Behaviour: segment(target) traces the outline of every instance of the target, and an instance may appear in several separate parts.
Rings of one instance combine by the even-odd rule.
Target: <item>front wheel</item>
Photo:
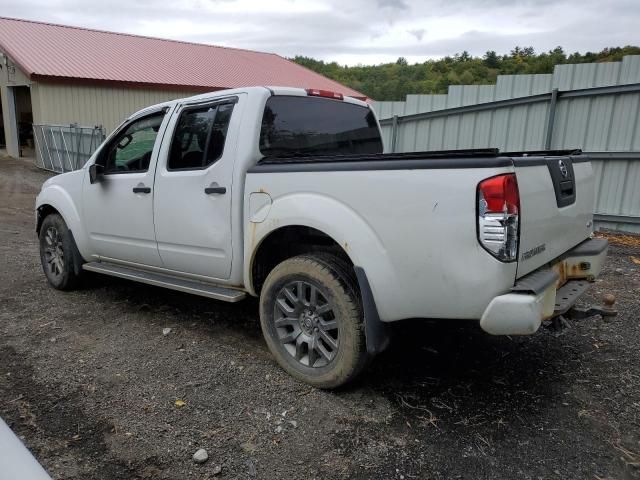
[[[39,234],[40,252],[41,263],[46,277],[50,284],[55,288],[61,290],[70,290],[76,287],[79,277],[75,267],[77,254],[75,250],[71,233],[63,219],[59,214],[50,214],[43,220]]]
[[[268,276],[263,286],[260,299],[260,315],[262,330],[269,348],[281,367],[296,378],[319,388],[336,388],[353,380],[366,364],[368,359],[366,348],[363,313],[354,275],[351,267],[335,256],[325,254],[297,256],[286,260],[275,267]]]

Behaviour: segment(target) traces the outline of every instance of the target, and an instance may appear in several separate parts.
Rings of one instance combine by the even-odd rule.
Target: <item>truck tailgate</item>
[[[566,156],[513,157],[520,198],[520,235],[517,277],[519,278],[548,263],[588,238],[592,232],[592,221],[594,202],[594,179],[591,164],[586,156],[580,155]]]

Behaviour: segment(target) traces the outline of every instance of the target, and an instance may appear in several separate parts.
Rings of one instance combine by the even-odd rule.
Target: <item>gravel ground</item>
[[[612,246],[604,273],[590,294],[616,293],[620,315],[608,323],[592,317],[559,332],[544,328],[531,337],[490,337],[473,324],[451,326],[444,323],[415,322],[399,324],[392,348],[376,360],[357,384],[339,392],[324,392],[293,381],[276,366],[261,338],[255,300],[232,305],[105,277],[89,277],[83,289],[65,294],[49,288],[40,268],[33,225],[33,200],[46,174],[23,162],[0,158],[0,413],[55,479],[357,478],[396,479],[426,478],[617,479],[640,478],[640,268],[631,257],[640,257],[640,248]],[[191,457],[200,447],[208,451],[209,461],[196,465]]]

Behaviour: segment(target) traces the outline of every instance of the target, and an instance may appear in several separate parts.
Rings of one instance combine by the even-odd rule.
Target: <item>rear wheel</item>
[[[70,231],[62,218],[59,214],[50,214],[43,220],[39,234],[40,252],[41,263],[46,277],[50,284],[55,288],[61,290],[70,290],[76,287],[79,276],[76,272],[75,266],[76,262],[76,253]]]
[[[303,255],[286,260],[275,267],[268,276],[262,288],[260,304],[260,313],[262,330],[270,350],[280,365],[294,377],[319,388],[335,388],[353,380],[365,365],[368,359],[366,348],[363,313],[354,275],[350,266],[333,255],[319,254],[315,255]]]

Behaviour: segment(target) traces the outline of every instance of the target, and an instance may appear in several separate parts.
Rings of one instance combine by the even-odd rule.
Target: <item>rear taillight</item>
[[[340,100],[343,100],[343,94],[336,92],[326,90],[316,89],[306,89],[307,95],[309,96],[313,96],[329,98]]]
[[[519,230],[519,213],[520,209],[518,188],[515,174],[504,174],[487,179],[479,183],[477,189],[478,237],[479,241],[484,248],[501,261],[513,261],[517,259]]]

